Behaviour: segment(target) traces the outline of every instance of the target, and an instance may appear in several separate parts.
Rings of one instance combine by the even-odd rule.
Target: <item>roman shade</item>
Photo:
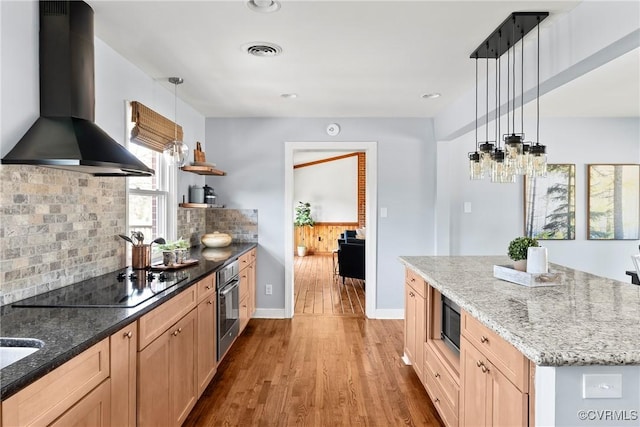
[[[175,139],[182,141],[183,135],[183,131],[181,126],[177,124],[177,139],[176,136],[175,123],[141,103],[137,101],[131,101],[132,113],[132,121],[135,125],[131,133],[131,141],[156,151],[162,152],[167,144]]]

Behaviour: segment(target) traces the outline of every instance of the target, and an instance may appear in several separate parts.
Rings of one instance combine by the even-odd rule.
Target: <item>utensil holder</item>
[[[132,248],[132,269],[145,269],[149,267],[151,258],[150,255],[150,245],[146,244],[141,245],[134,245]]]

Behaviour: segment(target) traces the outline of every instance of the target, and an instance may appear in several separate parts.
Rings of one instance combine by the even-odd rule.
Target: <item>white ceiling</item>
[[[578,1],[493,1],[289,1],[283,0],[280,11],[268,14],[255,12],[248,8],[245,1],[95,1],[88,1],[94,9],[97,36],[152,77],[164,82],[168,76],[182,76],[186,82],[178,88],[179,97],[207,117],[433,117],[474,85],[474,66],[468,55],[513,11],[550,11],[547,25],[573,8]],[[241,49],[243,45],[257,41],[277,43],[284,51],[279,57],[259,58],[250,56]],[[629,77],[628,66],[617,67],[617,72],[627,72],[622,78],[630,79],[638,85],[637,52],[634,76]],[[433,100],[421,99],[423,93],[439,92],[443,96]],[[298,93],[297,99],[281,98],[282,93]],[[578,100],[571,107],[585,105]],[[559,99],[576,95],[568,92]],[[595,79],[601,82],[610,76]]]

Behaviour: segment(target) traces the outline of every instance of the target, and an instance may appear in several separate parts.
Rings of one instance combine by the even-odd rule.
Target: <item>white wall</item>
[[[272,119],[268,118],[238,119],[208,118],[206,122],[207,152],[212,154],[221,168],[228,172],[226,177],[207,177],[207,183],[215,188],[221,202],[232,208],[258,208],[259,236],[259,248],[257,272],[257,307],[265,309],[284,308],[284,224],[283,220],[284,192],[284,141],[376,141],[378,149],[378,207],[388,208],[388,218],[378,218],[377,289],[377,309],[403,309],[403,269],[396,257],[403,255],[433,255],[434,242],[435,180],[436,153],[431,119],[367,119],[363,118],[335,119]],[[343,129],[338,138],[330,138],[325,131],[327,124],[336,121]],[[264,295],[265,283],[273,284],[273,295]]]
[[[357,156],[301,167],[294,169],[294,201],[310,202],[312,209],[312,218],[317,222],[358,222],[357,196],[358,184],[358,164]]]
[[[0,60],[2,65],[1,82],[1,121],[0,134],[1,152],[3,156],[11,149],[30,127],[39,115],[39,98],[38,35],[39,31],[38,2],[22,2],[0,1],[2,12]],[[116,141],[125,143],[125,100],[137,100],[170,119],[175,119],[173,85],[150,77],[114,51],[99,39],[95,39],[95,53],[96,123]],[[185,141],[191,150],[195,147],[195,141],[204,142],[204,117],[179,99],[178,104],[178,123],[183,126]],[[204,185],[204,178],[193,174],[178,173],[178,194],[188,194],[188,184]]]
[[[550,261],[602,276],[624,281],[630,281],[624,272],[632,268],[630,255],[638,251],[639,240],[613,241],[591,241],[586,239],[586,200],[587,196],[586,179],[586,165],[590,163],[640,163],[640,120],[636,118],[548,118],[540,120],[541,135],[548,148],[548,163],[576,163],[576,239],[572,241],[543,241],[543,245],[549,248]],[[438,143],[439,157],[448,158],[448,167],[438,168],[438,179],[449,184],[442,189],[448,201],[449,223],[439,222],[450,231],[448,244],[452,255],[506,254],[507,243],[513,238],[524,233],[522,177],[517,184],[493,184],[488,181],[469,181],[466,154],[474,148],[474,134],[467,134],[451,142]],[[463,213],[463,202],[472,202],[472,213]]]

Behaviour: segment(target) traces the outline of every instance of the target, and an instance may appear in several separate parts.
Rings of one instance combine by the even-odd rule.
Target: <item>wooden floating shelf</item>
[[[212,205],[204,203],[179,203],[178,207],[187,208],[224,208],[224,205]]]
[[[195,173],[201,175],[206,175],[223,176],[227,174],[223,171],[219,170],[209,166],[184,166],[180,169],[187,172]]]

